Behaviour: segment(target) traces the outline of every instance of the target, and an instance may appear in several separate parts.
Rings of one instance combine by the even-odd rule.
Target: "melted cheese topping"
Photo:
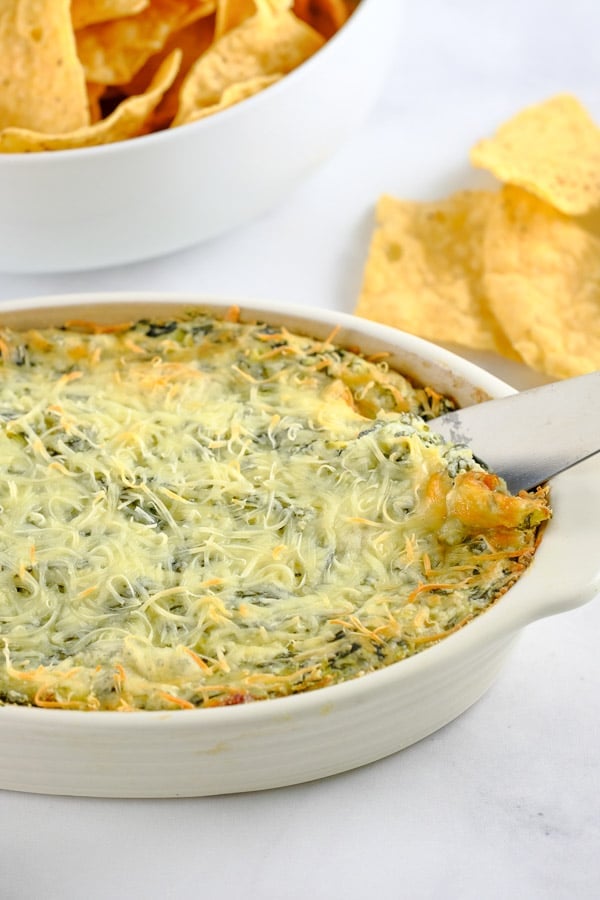
[[[0,700],[75,709],[188,708],[270,698],[338,682],[403,659],[462,626],[506,590],[526,565],[534,549],[538,524],[550,514],[543,493],[510,497],[499,479],[484,472],[466,448],[450,445],[428,430],[425,421],[452,404],[429,389],[417,389],[385,364],[334,346],[261,324],[246,325],[193,314],[180,322],[144,322],[112,329],[82,325],[28,333],[0,333]]]

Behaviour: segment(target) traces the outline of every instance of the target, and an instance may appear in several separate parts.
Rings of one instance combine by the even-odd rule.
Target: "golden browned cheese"
[[[399,661],[451,633],[488,607],[521,574],[535,549],[539,524],[549,516],[545,494],[510,496],[499,478],[482,470],[467,448],[448,445],[425,422],[452,405],[429,388],[415,388],[381,359],[366,359],[329,341],[318,341],[264,324],[245,324],[192,313],[182,320],[107,327],[74,323],[66,329],[0,333],[0,696],[1,702],[90,710],[195,708],[273,698],[340,682]]]

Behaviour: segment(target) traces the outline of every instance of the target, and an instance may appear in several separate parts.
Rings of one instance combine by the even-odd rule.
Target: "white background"
[[[265,898],[269,900],[433,898],[469,900],[593,898],[600,896],[600,606],[600,602],[529,627],[495,685],[475,707],[432,737],[377,764],[316,783],[262,793],[204,799],[124,801],[50,797],[0,792],[0,897],[4,900],[28,898]],[[385,91],[368,121],[340,152],[274,210],[252,224],[202,246],[152,262],[97,272],[46,276],[0,276],[0,299],[81,290],[181,290],[241,297],[268,298],[352,311],[359,290],[375,199],[382,192],[423,199],[439,197],[457,188],[482,185],[486,177],[469,169],[468,147],[524,105],[563,91],[575,92],[600,122],[599,61],[600,6],[596,0],[407,0],[406,26]],[[514,379],[521,387],[538,380],[525,372],[515,372]],[[487,362],[502,375],[506,369],[492,357]]]

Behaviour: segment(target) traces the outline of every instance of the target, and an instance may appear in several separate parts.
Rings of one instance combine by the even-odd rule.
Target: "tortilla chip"
[[[216,0],[216,37],[218,38],[239,25],[246,19],[254,15],[261,4],[261,0],[226,0]],[[266,0],[271,9],[277,11],[290,10],[293,4],[293,0]]]
[[[0,130],[9,125],[43,132],[62,133],[90,124],[88,101],[84,72],[77,56],[74,34],[70,14],[70,0],[4,0],[0,5],[0,110]]]
[[[484,243],[485,272],[483,282],[489,304],[516,349],[530,366],[557,378],[579,375],[600,369],[600,240],[573,220],[518,187],[507,186],[499,196],[499,201],[490,212]]]
[[[148,6],[150,0],[71,0],[71,16],[74,29],[80,29],[90,25],[138,13]]]
[[[397,200],[388,196],[381,197],[377,207],[377,228],[372,239],[361,294],[356,311],[359,316],[385,323],[434,341],[456,343],[476,349],[497,351],[514,358],[514,353],[485,302],[481,284],[483,235],[490,210],[496,201],[497,195],[491,192],[470,191],[458,193],[444,201],[423,203]]]
[[[593,234],[597,237],[600,237],[600,206],[584,216],[575,217],[575,220],[584,228]]]
[[[293,8],[294,13],[313,27],[327,39],[333,36],[345,22],[349,15],[349,9],[344,0],[295,0]]]
[[[108,85],[120,85],[128,83],[153,55],[161,51],[172,33],[213,12],[215,5],[213,0],[202,2],[198,0],[150,0],[150,5],[139,14],[89,27],[77,32],[77,50],[88,81]]]
[[[180,28],[184,28],[202,18],[215,14],[217,5],[217,0],[195,0],[195,2],[187,4],[187,11],[183,11]]]
[[[176,50],[163,62],[146,92],[141,95],[131,97],[121,102],[110,116],[87,127],[76,130],[67,134],[49,135],[17,128],[7,128],[0,132],[0,152],[30,152],[47,150],[60,150],[94,146],[135,137],[146,132],[148,122],[155,108],[176,77],[181,61],[181,51]]]
[[[88,83],[87,86],[88,99],[90,118],[90,123],[92,124],[98,121],[102,118],[102,111],[100,101],[106,90],[106,86],[92,83]]]
[[[188,120],[188,124],[214,114],[253,96],[281,79],[283,75],[271,75],[269,76],[259,76],[246,82],[235,84],[228,87],[223,93],[218,103],[214,105],[200,109]]]
[[[223,36],[208,49],[191,69],[182,86],[178,112],[173,124],[180,125],[196,118],[199,110],[216,105],[229,87],[266,76],[286,74],[310,57],[323,45],[324,39],[312,28],[299,20],[286,9],[278,9],[272,0],[257,0],[257,13]]]
[[[252,0],[217,0],[216,18],[215,35],[217,39],[242,23],[243,21],[256,13],[256,3]]]
[[[600,131],[577,99],[569,95],[559,95],[541,104],[527,108],[501,127],[493,138],[479,142],[471,151],[471,160],[474,165],[489,170],[503,182],[516,185],[526,189],[562,212],[573,215],[585,214],[600,205]]]
[[[212,14],[201,19],[172,34],[167,41],[163,50],[151,57],[130,83],[121,88],[126,96],[143,93],[163,60],[176,49],[182,50],[182,62],[176,78],[153,113],[152,120],[152,130],[168,127],[177,111],[181,86],[191,67],[212,42],[214,37],[215,18]]]
[[[558,379],[600,370],[600,240],[572,219],[520,188],[508,186],[503,189],[498,202],[490,213],[484,243],[485,274],[483,282],[490,307],[502,324],[509,338],[528,365]]]

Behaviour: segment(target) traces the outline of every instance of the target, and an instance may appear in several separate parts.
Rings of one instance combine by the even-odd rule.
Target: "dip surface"
[[[272,698],[336,683],[393,663],[422,650],[464,625],[506,591],[532,558],[540,524],[550,515],[545,492],[510,497],[500,479],[480,468],[467,448],[451,445],[429,431],[425,421],[453,407],[433,390],[414,387],[384,362],[261,323],[249,325],[192,312],[182,321],[142,322],[111,327],[74,322],[62,329],[0,333],[0,702],[88,710],[169,709],[230,704]]]

